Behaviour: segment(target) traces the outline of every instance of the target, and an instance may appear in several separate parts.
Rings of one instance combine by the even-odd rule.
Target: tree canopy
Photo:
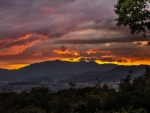
[[[117,20],[116,18],[117,24],[117,26],[126,26],[128,25],[132,34],[137,34],[141,32],[143,32],[143,37],[146,37],[147,35],[146,33],[149,29],[150,31],[150,11],[149,6],[150,0],[118,0],[114,7],[115,8],[115,12],[118,16]]]

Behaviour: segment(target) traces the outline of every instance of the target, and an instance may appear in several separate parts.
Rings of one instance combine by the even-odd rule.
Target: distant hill
[[[119,66],[108,71],[99,71],[87,72],[83,73],[70,76],[66,79],[59,82],[67,82],[71,81],[76,82],[94,82],[97,80],[94,78],[99,78],[99,80],[101,80],[103,82],[119,82],[119,81],[127,76],[128,72],[130,69],[134,71],[133,76],[134,77],[136,77],[142,75],[145,71],[145,66],[143,65],[139,65],[141,66]]]
[[[135,75],[137,76],[143,73],[145,68],[146,67],[142,65],[140,66],[120,66],[113,64],[104,64],[100,65],[94,62],[76,62],[58,61],[44,61],[46,62],[35,63],[25,67],[21,68],[17,70],[12,70],[0,69],[0,81],[7,81],[11,82],[20,81],[30,82],[39,81],[37,82],[44,81],[51,81],[66,82],[70,81],[83,82],[95,81],[95,77],[99,77],[100,80],[105,81],[117,81],[121,78],[126,76],[129,69],[130,70],[131,69],[135,71]]]

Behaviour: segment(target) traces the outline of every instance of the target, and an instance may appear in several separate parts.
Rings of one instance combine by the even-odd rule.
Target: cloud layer
[[[116,24],[115,19],[117,16],[114,12],[114,5],[118,0],[56,0],[1,0],[0,3],[0,43],[0,60],[2,68],[17,68],[31,63],[40,62],[46,60],[52,60],[59,59],[73,61],[88,61],[107,62],[111,62],[131,64],[139,64],[150,63],[150,58],[149,47],[146,46],[149,38],[142,38],[142,35],[131,35],[128,27],[117,27]]]

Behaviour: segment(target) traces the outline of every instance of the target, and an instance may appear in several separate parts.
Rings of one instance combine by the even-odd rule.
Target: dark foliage
[[[117,20],[116,18],[117,24],[117,26],[126,26],[128,25],[132,34],[136,34],[141,32],[145,33],[143,35],[143,37],[146,37],[146,31],[149,30],[150,30],[150,14],[149,5],[150,1],[148,0],[118,0],[117,4],[115,6],[115,12],[118,16]]]

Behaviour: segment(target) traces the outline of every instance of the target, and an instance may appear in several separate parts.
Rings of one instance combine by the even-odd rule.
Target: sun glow
[[[10,64],[8,65],[1,65],[0,68],[2,68],[10,70],[18,69],[29,65],[30,64],[11,64],[13,65]]]
[[[111,61],[103,61],[98,59],[96,60],[95,61],[95,62],[101,65],[102,64],[109,64],[124,65],[128,66],[133,65],[138,65],[136,66],[141,65],[150,65],[150,60],[145,60],[137,61],[133,61],[129,59],[126,59],[126,62],[118,62],[117,60],[115,61],[109,62]],[[14,69],[18,69],[29,65],[30,64],[6,64],[8,65],[4,64],[0,66],[0,68],[9,69],[10,70]],[[59,60],[63,61],[74,62],[80,62],[81,61],[81,57],[75,57],[77,58],[73,57],[75,58],[60,58]],[[84,62],[91,62],[89,60],[85,58]]]
[[[134,61],[134,62],[129,59],[128,58],[126,62],[119,62],[115,61],[111,62],[98,60],[95,60],[96,63],[101,64],[110,64],[123,65],[129,66],[132,65],[138,65],[136,66],[141,65],[150,65],[150,61],[144,60],[146,61]]]
[[[74,62],[79,62],[80,58],[81,57],[77,58],[62,58],[61,61],[65,61]]]

